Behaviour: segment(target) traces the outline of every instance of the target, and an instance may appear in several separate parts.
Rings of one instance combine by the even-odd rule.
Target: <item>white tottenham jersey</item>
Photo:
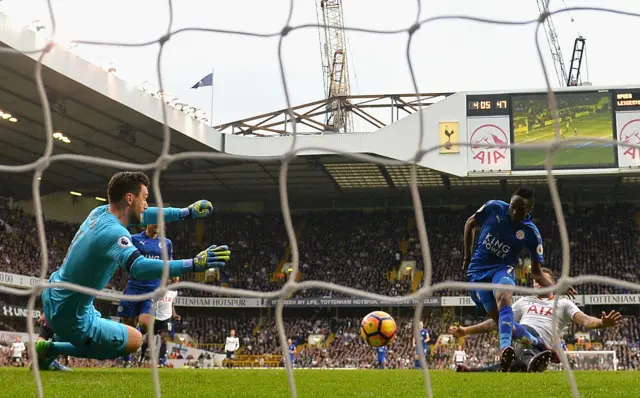
[[[536,330],[549,346],[553,344],[553,337],[552,333],[553,327],[553,313],[554,299],[545,299],[532,296],[519,299],[513,306],[514,320],[520,324],[529,326]],[[581,311],[572,301],[566,298],[562,298],[558,300],[557,310],[559,311],[557,321],[557,332],[562,333],[563,329],[572,323],[574,315]]]
[[[466,360],[467,359],[465,351],[460,351],[456,350],[454,353],[454,359],[455,363],[464,363]]]
[[[12,357],[22,357],[22,352],[26,350],[25,346],[23,342],[14,342],[11,347]]]
[[[161,299],[157,301],[156,306],[156,320],[160,321],[164,321],[170,319],[173,313],[173,302],[177,295],[177,292],[169,289]]]
[[[230,336],[226,338],[225,347],[225,351],[231,352],[235,352],[239,347],[239,338],[237,337],[232,337]]]

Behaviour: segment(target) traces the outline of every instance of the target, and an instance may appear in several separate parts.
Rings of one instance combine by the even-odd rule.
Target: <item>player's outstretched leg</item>
[[[515,351],[512,345],[512,341],[514,330],[514,316],[512,308],[512,292],[494,290],[495,299],[498,310],[498,315],[497,320],[501,353],[501,371],[508,372],[515,357]],[[512,274],[512,268],[508,267],[495,273],[492,279],[492,283],[515,286],[515,281]]]
[[[527,364],[527,372],[544,372],[547,368],[552,356],[552,352],[549,350],[544,350],[532,356],[529,360]]]
[[[149,329],[151,328],[151,324],[155,322],[155,317],[151,315],[151,311],[153,303],[152,300],[145,300],[140,303],[140,316],[138,319],[138,329],[142,335],[143,340],[142,344],[142,348],[140,356],[138,363],[141,367],[144,361],[144,357],[146,354],[149,347],[149,339],[154,337],[149,336]]]
[[[542,349],[546,349],[546,345],[543,340],[535,336],[531,333],[523,326],[516,322],[513,322],[513,336],[516,341],[523,344],[528,347],[534,347]]]
[[[114,359],[137,351],[141,344],[142,337],[139,331],[131,327],[102,318],[93,318],[87,322],[89,326],[84,333],[60,337],[69,342],[49,341],[40,340],[36,344],[36,349],[40,369],[49,369],[57,356],[66,355],[82,358],[101,359]]]

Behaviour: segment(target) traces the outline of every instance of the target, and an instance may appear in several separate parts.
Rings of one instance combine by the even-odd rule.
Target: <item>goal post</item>
[[[565,352],[573,370],[577,370],[618,371],[618,360],[616,351],[565,351]],[[548,368],[555,370],[562,370],[562,364],[551,364]]]

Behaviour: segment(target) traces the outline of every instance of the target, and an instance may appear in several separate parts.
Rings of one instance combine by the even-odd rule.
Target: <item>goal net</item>
[[[278,55],[278,66],[282,89],[278,95],[284,95],[294,129],[288,136],[280,138],[281,156],[267,159],[210,152],[192,152],[170,153],[171,135],[166,106],[160,106],[164,128],[162,132],[164,143],[156,161],[144,164],[127,163],[109,159],[63,153],[54,154],[52,112],[43,80],[43,61],[56,45],[50,42],[29,54],[36,54],[37,63],[33,74],[42,106],[45,127],[42,139],[44,149],[39,159],[29,164],[0,165],[0,173],[33,173],[32,185],[38,238],[41,249],[41,278],[45,279],[50,269],[40,192],[41,180],[46,179],[43,175],[51,164],[63,162],[74,163],[78,168],[87,165],[107,167],[120,170],[143,170],[153,175],[150,191],[154,192],[157,206],[163,208],[163,203],[160,176],[169,164],[196,158],[204,160],[237,159],[256,162],[268,160],[280,162],[279,191],[282,213],[292,256],[287,282],[279,291],[265,292],[234,289],[187,282],[172,285],[170,289],[189,289],[206,291],[213,294],[260,298],[279,299],[275,311],[279,342],[285,363],[291,397],[297,397],[296,383],[293,374],[283,320],[284,299],[301,290],[324,289],[369,299],[382,300],[390,304],[416,299],[414,319],[416,341],[420,340],[419,326],[425,299],[439,291],[448,289],[469,290],[472,286],[466,282],[452,282],[432,283],[433,267],[418,184],[416,163],[428,153],[447,147],[443,145],[428,147],[424,146],[427,123],[422,112],[417,111],[419,131],[417,142],[403,143],[416,149],[414,156],[397,161],[367,155],[341,152],[356,160],[382,165],[411,164],[410,192],[413,202],[421,253],[424,260],[424,280],[419,290],[406,296],[392,297],[320,281],[297,281],[300,255],[291,216],[287,187],[287,179],[290,161],[295,157],[313,150],[324,150],[315,146],[301,147],[295,125],[304,119],[294,113],[291,100],[291,89],[286,66],[282,58],[282,44],[287,36],[306,28],[318,28],[311,25],[291,26],[290,22],[297,2],[290,1],[288,18],[284,25],[270,34],[258,33],[244,30],[249,24],[238,21],[237,30],[195,28],[191,31],[206,32],[221,40],[231,34],[255,38],[279,38]],[[519,151],[544,150],[549,154],[546,168],[551,198],[556,214],[562,247],[562,276],[554,287],[541,290],[523,287],[486,284],[473,284],[473,290],[492,290],[497,288],[525,295],[545,293],[552,291],[562,295],[569,287],[587,283],[602,283],[637,290],[638,286],[629,282],[593,275],[569,276],[570,264],[568,234],[557,186],[553,173],[551,159],[554,152],[561,146],[583,144],[587,139],[570,137],[564,140],[518,145]],[[545,65],[540,31],[545,20],[553,14],[548,12],[524,21],[500,20],[462,15],[445,15],[428,18],[422,17],[422,7],[427,7],[429,2],[417,1],[416,13],[409,24],[400,29],[387,31],[349,27],[344,30],[375,35],[387,35],[400,34],[406,37],[406,58],[395,62],[406,62],[416,97],[419,92],[415,64],[411,56],[412,39],[422,26],[438,21],[456,20],[460,22],[511,25],[529,25],[537,28],[531,33],[537,49],[537,59],[545,78],[552,120],[559,118],[556,96],[551,85],[551,73]],[[602,352],[573,352],[561,357],[574,398],[579,394],[569,361],[574,361],[577,369],[599,366],[616,368],[616,353]],[[162,60],[163,48],[171,37],[191,30],[173,28],[173,9],[170,2],[162,2],[169,15],[165,34],[156,40],[160,47],[157,72],[161,92],[164,88],[161,67],[167,60]],[[168,275],[167,248],[163,247],[165,266],[161,285],[155,293],[136,296],[125,296],[119,293],[102,293],[104,297],[119,300],[140,301],[162,296],[167,290]],[[51,284],[41,281],[26,291],[0,285],[0,293],[29,297],[28,310],[33,315],[36,297]],[[418,350],[422,366],[426,396],[433,396],[430,377],[423,350]],[[108,43],[77,40],[74,42],[86,45],[143,47],[150,43]],[[83,286],[68,284],[57,284],[57,286],[93,296],[99,292]],[[474,147],[500,149],[514,148],[513,143],[474,143]],[[156,397],[161,397],[159,376],[154,355],[152,371]],[[37,366],[31,366],[39,397],[44,396],[41,377]],[[24,57],[19,50],[0,46],[2,57]],[[160,211],[159,224],[160,239],[165,240],[164,218]],[[56,1],[49,1],[50,20],[55,21]],[[578,9],[625,14],[625,12],[583,7]],[[30,315],[27,322],[28,334],[34,335],[34,324]],[[34,341],[30,341],[28,349],[32,358],[37,358]],[[619,145],[616,140],[606,140],[607,145]],[[460,142],[459,147],[471,147],[468,142]],[[559,137],[559,126],[555,126],[555,133]],[[155,351],[153,338],[150,349]],[[418,100],[417,110],[423,109]]]
[[[616,351],[565,351],[567,358],[572,370],[584,370],[607,371],[618,371],[618,360]],[[557,370],[561,370],[564,368],[561,365],[551,364],[548,369]]]

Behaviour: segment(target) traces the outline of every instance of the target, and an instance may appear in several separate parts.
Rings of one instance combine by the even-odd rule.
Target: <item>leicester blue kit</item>
[[[162,259],[162,244],[159,237],[152,239],[144,231],[132,236],[132,240],[133,244],[144,257],[151,259]],[[134,318],[142,314],[150,314],[152,305],[152,299],[141,301],[132,301],[122,300],[119,305],[117,316],[127,318]],[[127,282],[124,294],[129,295],[137,295],[149,293],[153,291],[160,286],[160,279],[140,280],[130,277]],[[169,259],[172,259],[172,242],[165,238],[165,244],[167,248]]]
[[[378,366],[379,365],[383,365],[385,361],[387,349],[387,346],[376,347],[377,355]]]
[[[419,350],[421,346],[423,351],[427,356],[429,349],[428,343],[424,342],[428,334],[428,330],[424,327],[420,332],[420,342],[416,342],[416,355],[419,355]]]
[[[481,227],[480,232],[474,252],[467,271],[467,280],[471,282],[480,282],[515,285],[513,266],[517,262],[522,250],[528,250],[535,261],[541,264],[544,262],[542,241],[538,228],[530,219],[530,214],[523,222],[515,222],[511,220],[509,213],[509,203],[497,200],[493,200],[485,203],[474,215],[477,222]],[[482,308],[489,312],[497,309],[493,292],[478,290],[471,292],[471,297],[478,307]]]
[[[290,356],[290,360],[293,367],[295,360],[295,354],[296,348],[295,344],[290,344],[288,348]]]

